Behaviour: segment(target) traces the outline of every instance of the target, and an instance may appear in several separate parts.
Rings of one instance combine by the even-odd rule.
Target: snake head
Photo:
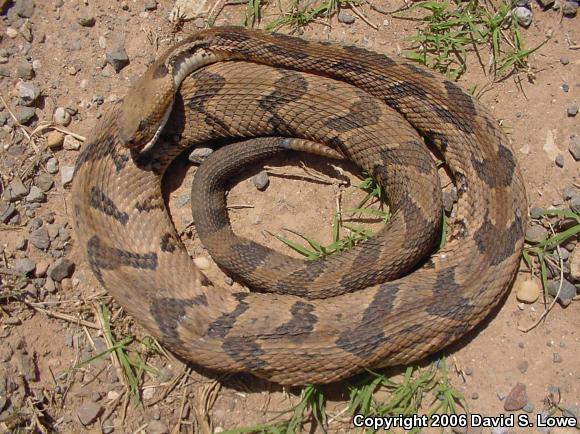
[[[161,129],[164,125],[171,108],[174,97],[175,87],[172,75],[165,63],[166,56],[163,56],[153,63],[131,88],[121,105],[118,123],[119,138],[125,147],[141,150],[157,138]]]

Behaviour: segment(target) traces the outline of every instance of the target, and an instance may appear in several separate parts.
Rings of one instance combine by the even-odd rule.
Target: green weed
[[[456,79],[466,70],[467,53],[475,51],[483,67],[482,61],[479,57],[478,47],[488,46],[491,56],[490,71],[496,79],[501,79],[514,72],[528,69],[527,58],[548,40],[531,49],[525,49],[517,21],[510,18],[511,3],[503,0],[496,10],[490,10],[478,0],[470,0],[466,2],[457,1],[446,3],[428,1],[418,2],[404,13],[414,12],[425,13],[418,18],[399,14],[395,15],[396,18],[415,21],[421,23],[416,34],[409,39],[413,45],[403,53],[407,58],[446,74],[452,79]]]

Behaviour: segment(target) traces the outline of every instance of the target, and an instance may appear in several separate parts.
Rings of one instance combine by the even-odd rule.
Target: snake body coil
[[[122,102],[113,104],[95,127],[77,163],[73,187],[73,210],[77,236],[93,273],[103,287],[154,336],[179,355],[199,365],[226,372],[248,372],[287,385],[332,382],[368,368],[408,363],[426,356],[457,340],[479,323],[502,298],[516,272],[523,241],[527,204],[523,181],[504,133],[486,110],[454,84],[426,70],[355,47],[303,41],[296,38],[234,28],[218,28],[197,33],[164,53],[145,73]],[[350,107],[340,105],[331,128],[334,132],[374,128],[381,118],[367,115],[384,110],[369,101],[378,101],[402,114],[396,126],[407,131],[407,122],[430,141],[448,165],[458,187],[457,230],[452,240],[411,275],[326,299],[310,300],[290,294],[234,293],[225,288],[211,286],[193,264],[176,233],[161,195],[160,181],[168,165],[188,143],[224,136],[285,135],[301,130],[310,119],[281,115],[295,107],[319,112],[325,100],[313,101],[314,76],[327,78],[330,89],[337,80],[360,90]],[[165,131],[180,138],[177,145],[162,141],[152,144],[169,113]],[[377,159],[377,147],[358,145],[354,156],[372,161]],[[378,260],[360,250],[355,259],[359,265]],[[326,137],[342,150],[352,148],[332,134]],[[410,152],[401,154],[400,167],[413,160]],[[423,164],[410,164],[410,170],[420,175]],[[211,65],[187,79],[188,75],[205,65]],[[396,160],[378,159],[392,166]],[[317,85],[315,95],[326,95]]]

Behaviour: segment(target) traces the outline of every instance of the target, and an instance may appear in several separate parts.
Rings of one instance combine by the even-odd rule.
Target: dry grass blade
[[[215,403],[221,389],[221,383],[217,380],[215,380],[210,383],[202,386],[196,395],[194,407],[197,422],[203,434],[211,434],[213,431],[213,425],[209,414]]]

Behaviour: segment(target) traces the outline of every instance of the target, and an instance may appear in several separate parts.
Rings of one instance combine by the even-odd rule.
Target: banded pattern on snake
[[[94,129],[78,161],[73,186],[74,219],[79,242],[98,281],[154,336],[177,354],[199,365],[226,372],[248,372],[287,385],[328,382],[344,378],[365,368],[402,364],[423,358],[458,339],[480,322],[504,296],[518,267],[526,220],[527,204],[523,180],[505,136],[488,111],[452,83],[424,69],[355,47],[305,41],[287,36],[233,28],[219,28],[198,32],[163,54],[142,76],[123,101],[113,104]],[[287,294],[237,293],[210,284],[195,267],[178,238],[161,196],[160,181],[169,163],[190,143],[217,137],[303,134],[309,119],[280,117],[281,112],[306,109],[322,113],[321,102],[311,100],[316,80],[329,80],[326,87],[354,86],[357,96],[349,107],[328,97],[326,104],[339,108],[335,118],[358,119],[354,129],[385,131],[379,117],[368,119],[369,111],[391,116],[387,106],[401,114],[391,131],[408,131],[407,122],[430,141],[447,163],[459,189],[456,236],[412,274],[386,283],[365,282],[359,290],[324,299],[312,299]],[[355,144],[354,148],[332,131],[324,137],[349,157],[371,162],[388,163],[387,172],[400,157],[400,168],[409,160],[407,176],[430,172],[428,163],[411,147],[391,161],[377,157],[380,147]],[[158,129],[169,119],[163,132],[180,137],[178,144],[157,140]],[[401,214],[410,195],[400,192]],[[346,125],[343,120],[330,127],[335,133]],[[266,82],[258,96],[250,90]],[[417,187],[417,194],[438,197]],[[403,138],[396,147],[413,142]],[[293,89],[289,94],[280,96],[282,89]],[[353,255],[362,259],[364,248]]]

